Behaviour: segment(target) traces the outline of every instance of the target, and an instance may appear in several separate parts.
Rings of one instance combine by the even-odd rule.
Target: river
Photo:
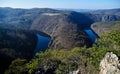
[[[33,55],[34,57],[36,53],[40,51],[44,51],[48,48],[49,42],[50,44],[51,38],[49,37],[43,36],[39,34],[36,34],[37,38],[38,38],[35,50],[34,51]],[[98,38],[97,34],[96,34],[90,29],[86,29],[85,31],[88,35],[93,43],[94,43],[97,38]]]
[[[44,51],[48,48],[49,42],[50,44],[51,38],[49,37],[43,36],[39,34],[36,34],[37,38],[38,38],[36,47],[33,54],[34,57],[36,53],[40,51]]]
[[[91,29],[88,29],[84,31],[88,34],[88,35],[93,43],[94,43],[97,38],[98,40],[98,35],[94,33]]]

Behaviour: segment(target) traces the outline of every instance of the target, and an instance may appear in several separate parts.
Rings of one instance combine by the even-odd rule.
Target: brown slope
[[[47,15],[46,15],[42,14],[34,21],[31,27],[32,30],[36,30],[44,32],[48,34],[52,37],[53,40],[50,45],[50,48],[55,49],[59,49],[63,48],[65,49],[69,49],[76,46],[82,46],[86,45],[87,46],[91,46],[91,41],[90,39],[84,31],[85,29],[89,28],[90,24],[94,21],[91,20],[83,14],[81,14],[73,12],[69,12],[65,13],[53,13],[58,15],[48,15],[49,14],[54,14],[52,13],[47,13]]]
[[[98,22],[91,25],[91,28],[100,36],[103,34],[112,30],[120,30],[120,21],[116,21],[114,22]]]

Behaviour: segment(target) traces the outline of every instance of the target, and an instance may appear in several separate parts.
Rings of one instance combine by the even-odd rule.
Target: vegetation
[[[120,21],[113,21],[109,22],[97,22],[92,24],[91,28],[100,36],[103,34],[108,32],[114,29],[115,30],[119,30],[120,28]]]
[[[106,52],[111,52],[115,53],[119,58],[120,56],[120,31],[118,30],[114,30],[112,31],[107,34],[102,35],[101,38],[96,41],[97,45],[98,46],[94,46],[91,48],[89,48],[89,50],[91,54],[91,56],[94,58],[91,60],[92,62],[95,66],[97,69],[99,67],[99,63],[100,61],[104,56]]]
[[[32,57],[31,53],[32,54],[36,45],[37,41],[37,39],[36,34],[35,34],[30,31],[23,30],[19,29],[14,29],[0,28],[0,53],[4,54],[9,55],[12,57],[26,58],[27,60],[28,56],[30,58]],[[8,49],[5,49],[6,48]]]
[[[32,57],[33,52],[37,42],[37,38],[35,34],[29,31],[17,29],[10,29],[4,28],[0,28],[0,60],[1,58],[0,65],[0,73],[3,73],[7,67],[8,67],[12,60],[16,59],[17,58],[22,58],[31,59]]]
[[[17,60],[13,61],[9,67],[9,70],[4,73],[7,74],[17,74],[15,73],[19,74],[22,74],[22,72],[24,69],[25,65],[24,65],[27,61],[24,59],[15,59]]]
[[[99,64],[101,59],[102,59],[106,52],[111,52],[111,51],[116,54],[120,57],[120,31],[112,31],[109,33],[105,35],[101,36],[101,38],[97,40],[95,44],[90,48],[85,48],[92,45],[92,43],[90,39],[86,33],[83,31],[87,28],[90,28],[91,24],[95,22],[99,22],[104,21],[103,25],[96,25],[93,27],[98,28],[98,35],[100,30],[102,34],[104,30],[108,32],[110,30],[116,28],[119,30],[120,22],[111,22],[106,25],[108,26],[104,25],[108,21],[116,21],[120,20],[120,17],[117,12],[119,11],[118,9],[114,16],[113,13],[117,10],[111,12],[110,14],[102,13],[103,14],[89,13],[79,13],[71,11],[64,11],[49,9],[41,9],[37,8],[33,9],[20,9],[4,8],[0,8],[0,59],[1,59],[0,64],[0,73],[1,73],[9,66],[8,70],[6,70],[5,74],[32,74],[36,73],[47,74],[67,74],[74,71],[79,70],[80,74],[86,74],[88,73],[93,74],[97,74],[99,71]],[[35,48],[37,39],[35,34],[39,32],[32,33],[28,30],[42,31],[51,36],[53,40],[50,46],[51,49],[60,49],[62,50],[50,50],[50,49],[44,52],[40,52],[36,54],[36,58],[31,59],[34,49]],[[44,13],[58,13],[61,15],[52,16],[44,15]],[[72,49],[68,51],[60,48],[70,49]],[[86,47],[76,47],[77,46],[83,46],[86,45]],[[97,32],[96,29],[93,31]],[[7,28],[5,29],[1,29],[2,28]],[[16,58],[20,58],[21,59],[16,59]],[[27,60],[32,59],[29,61]]]
[[[98,74],[99,72],[99,64],[102,59],[106,53],[107,52],[111,52],[115,53],[119,58],[120,56],[120,31],[118,30],[114,30],[106,34],[101,36],[101,38],[96,41],[96,44],[92,45],[94,46],[90,48],[82,47],[81,48],[79,47],[74,48],[69,51],[65,50],[48,50],[44,52],[40,52],[36,54],[36,57],[27,63],[24,63],[24,66],[20,64],[15,65],[16,60],[12,62],[12,63],[9,68],[9,69],[5,72],[10,74],[14,73],[17,70],[16,67],[21,69],[19,69],[23,71],[22,72],[27,72],[29,74],[40,73],[45,74],[49,73],[50,74],[67,74],[74,71],[79,70],[80,73],[85,74],[89,73],[90,74]],[[23,59],[19,60],[17,58],[17,62],[22,62]],[[21,71],[17,71],[19,74]],[[12,67],[14,68],[11,68]]]

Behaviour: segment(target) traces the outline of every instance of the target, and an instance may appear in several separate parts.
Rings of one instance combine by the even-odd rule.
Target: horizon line
[[[28,8],[18,7],[8,7],[0,6],[0,8],[6,8],[19,9],[31,9],[38,8],[42,8],[55,9],[66,9],[64,10],[68,9],[66,10],[73,9],[80,9],[83,10],[81,9],[86,10],[98,10],[111,9],[120,9],[120,7],[110,8],[57,8],[45,7],[32,7]]]

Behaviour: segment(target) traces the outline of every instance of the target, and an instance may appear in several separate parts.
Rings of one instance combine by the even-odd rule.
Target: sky
[[[76,9],[107,9],[120,8],[120,0],[0,0],[0,7],[5,7],[20,8],[61,8]]]

